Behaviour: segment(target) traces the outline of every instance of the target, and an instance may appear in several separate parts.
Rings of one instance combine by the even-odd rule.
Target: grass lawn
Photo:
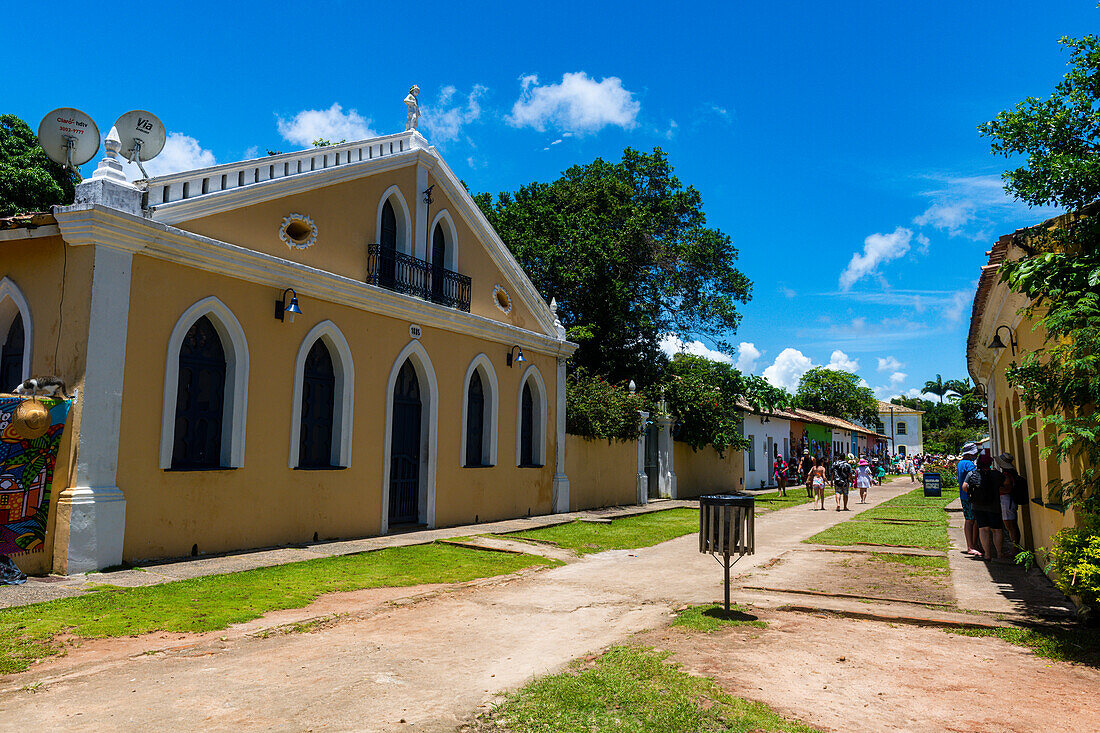
[[[1063,629],[1057,628],[1041,629],[1000,628],[996,629],[944,629],[949,633],[966,636],[979,637],[993,636],[1015,645],[1029,648],[1038,656],[1054,660],[1086,665],[1095,668],[1100,668],[1100,630],[1080,628],[1076,629]]]
[[[668,654],[640,647],[616,646],[592,663],[575,663],[568,671],[537,680],[511,695],[490,716],[483,730],[503,729],[520,733],[626,733],[648,731],[671,733],[782,731],[813,733],[816,729],[782,717],[765,705],[733,697],[722,692],[712,680],[687,674],[677,666],[664,661]]]
[[[730,612],[726,612],[723,604],[713,604],[691,607],[679,613],[670,625],[708,633],[725,627],[736,626],[750,626],[758,628],[767,628],[767,623],[748,613],[743,608],[731,603]]]
[[[509,573],[534,565],[556,565],[561,563],[534,556],[483,551],[440,544],[428,544],[311,560],[228,574],[213,575],[137,588],[108,587],[76,597],[0,610],[0,674],[24,671],[33,660],[62,652],[52,637],[62,632],[85,638],[128,636],[154,631],[201,632],[222,629],[232,624],[254,620],[269,611],[305,607],[322,594],[379,587],[397,587],[428,583],[458,582]]]
[[[923,488],[918,488],[862,513],[858,517],[834,526],[805,540],[806,543],[844,546],[863,543],[918,547],[944,551],[948,549],[947,527],[948,523],[944,507],[958,496],[957,490],[944,490],[941,497],[923,497]],[[928,520],[919,522],[893,523],[885,521],[892,519]]]
[[[523,539],[546,542],[574,551],[581,555],[615,549],[631,549],[650,546],[685,535],[699,532],[699,513],[697,509],[677,508],[615,519],[610,523],[597,523],[577,521],[556,526],[499,535],[511,539]]]
[[[755,495],[755,509],[778,510],[807,503],[813,500],[806,495],[804,486],[787,487],[787,497],[782,497],[778,491]]]

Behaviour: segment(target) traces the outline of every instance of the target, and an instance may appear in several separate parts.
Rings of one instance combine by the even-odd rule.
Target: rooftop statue
[[[403,100],[407,107],[406,130],[416,130],[420,116],[420,110],[417,99],[420,90],[418,86],[414,85],[410,88],[408,96]]]

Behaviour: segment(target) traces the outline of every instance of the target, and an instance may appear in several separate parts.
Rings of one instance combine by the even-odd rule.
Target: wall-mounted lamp
[[[1011,329],[1006,324],[998,327],[995,331],[994,337],[988,345],[989,349],[1002,349],[1006,348],[1006,344],[1002,340],[999,335],[1000,331],[1005,328],[1009,333],[1009,344],[1012,356],[1016,356],[1017,352],[1018,342]]]
[[[283,293],[281,299],[275,301],[275,318],[283,322],[285,315],[287,322],[293,323],[296,314],[301,314],[302,312],[299,306],[296,292],[291,288],[287,288]],[[289,304],[286,301],[287,292],[292,294]]]
[[[522,349],[517,345],[515,345],[509,350],[506,361],[508,367],[512,367],[514,363],[523,363],[526,361],[523,355]],[[513,352],[518,351],[518,355],[513,359]]]

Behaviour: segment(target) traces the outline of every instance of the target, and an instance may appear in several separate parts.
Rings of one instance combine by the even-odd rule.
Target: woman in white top
[[[862,457],[859,461],[856,473],[856,485],[859,491],[860,497],[860,503],[866,503],[866,499],[867,491],[871,483],[871,470],[867,460]]]

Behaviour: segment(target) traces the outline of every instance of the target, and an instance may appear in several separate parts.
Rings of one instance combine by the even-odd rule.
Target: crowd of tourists
[[[1006,553],[1003,545],[1006,534],[1014,549],[1020,547],[1020,531],[1017,520],[1018,507],[1028,501],[1029,494],[1026,480],[1017,469],[1013,455],[1005,452],[995,457],[985,454],[979,455],[979,450],[973,442],[963,446],[961,458],[956,467],[964,520],[964,532],[967,548],[963,552],[973,559],[985,561],[996,560],[1011,560],[1015,550]]]
[[[776,456],[773,465],[773,476],[781,496],[787,496],[787,486],[803,485],[813,502],[813,510],[825,510],[825,488],[832,486],[837,511],[848,511],[849,491],[854,487],[859,491],[860,503],[866,503],[867,491],[873,485],[881,485],[889,470],[895,473],[908,472],[912,479],[918,468],[911,458],[895,463],[887,457],[857,457],[850,453],[833,461],[825,456],[813,456],[806,448],[797,462],[793,457],[789,462],[781,455]]]

